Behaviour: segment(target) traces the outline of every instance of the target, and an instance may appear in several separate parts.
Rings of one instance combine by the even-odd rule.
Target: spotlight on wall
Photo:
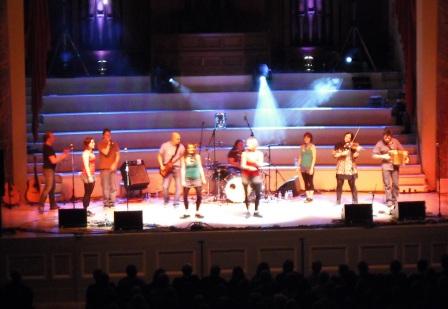
[[[346,56],[345,58],[345,62],[348,64],[352,63],[353,59],[351,56]]]

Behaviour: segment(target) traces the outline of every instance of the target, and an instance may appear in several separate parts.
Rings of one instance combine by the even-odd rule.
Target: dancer
[[[206,181],[204,172],[201,161],[201,156],[197,153],[196,144],[187,144],[185,155],[180,159],[181,165],[181,181],[183,188],[183,197],[185,209],[185,214],[180,218],[184,219],[189,217],[188,209],[189,205],[188,200],[188,195],[191,188],[194,188],[196,192],[196,211],[195,218],[203,218],[199,211],[202,199],[202,185],[205,185]]]
[[[305,187],[306,198],[304,202],[309,203],[313,201],[314,187],[313,181],[315,162],[316,164],[316,146],[312,143],[313,139],[311,132],[306,132],[303,137],[303,143],[300,147],[298,158],[298,166],[302,175]]]
[[[99,157],[99,165],[101,184],[102,188],[103,198],[104,207],[113,207],[115,203],[116,197],[117,187],[116,172],[120,159],[120,149],[118,143],[112,140],[111,129],[105,128],[102,135],[103,139],[98,143]]]
[[[245,197],[245,202],[247,210],[247,217],[250,216],[249,207],[248,187],[250,184],[255,193],[255,208],[254,217],[262,217],[258,210],[261,194],[262,180],[262,176],[260,172],[260,167],[263,166],[264,155],[261,151],[257,150],[258,144],[258,140],[254,137],[249,137],[246,142],[247,149],[242,152],[241,161],[242,177],[242,181],[244,189]]]
[[[377,142],[372,152],[373,153],[372,157],[376,159],[382,159],[382,175],[386,198],[386,203],[388,207],[396,206],[398,201],[399,191],[399,169],[400,165],[392,163],[390,155],[391,151],[404,151],[404,158],[403,163],[409,163],[409,158],[406,152],[401,144],[397,139],[393,138],[392,132],[387,128],[383,133],[383,139]]]
[[[49,197],[50,207],[51,210],[58,209],[55,199],[55,171],[56,165],[67,157],[69,153],[69,149],[65,149],[63,153],[59,155],[56,154],[53,148],[53,145],[56,139],[55,135],[51,131],[47,131],[44,135],[43,140],[44,144],[42,149],[43,161],[43,173],[45,185],[43,190],[41,193],[39,201],[39,212],[43,214],[46,198]]]
[[[87,211],[87,216],[91,216],[94,214],[87,209],[90,203],[91,195],[94,189],[95,183],[95,175],[94,177],[95,169],[95,156],[93,152],[95,145],[94,139],[91,137],[86,137],[83,142],[82,163],[82,174],[81,174],[84,185],[84,189],[83,206]]]
[[[169,188],[172,178],[174,178],[175,184],[175,195],[173,205],[175,207],[179,205],[179,200],[181,188],[181,183],[180,166],[181,168],[180,160],[184,154],[185,148],[181,143],[181,135],[177,132],[173,132],[171,135],[171,139],[161,145],[158,155],[158,161],[160,168],[160,173],[163,178],[163,191],[164,205],[166,206],[169,201]]]
[[[347,180],[352,194],[352,204],[358,204],[358,198],[356,185],[357,173],[357,167],[355,161],[359,155],[359,151],[363,148],[356,143],[353,143],[353,139],[354,135],[350,132],[346,132],[344,135],[344,139],[342,143],[338,143],[335,147],[333,152],[333,156],[337,159],[336,172],[337,186],[336,190],[337,196],[337,200],[336,202],[339,206],[341,203],[342,189],[345,180]]]

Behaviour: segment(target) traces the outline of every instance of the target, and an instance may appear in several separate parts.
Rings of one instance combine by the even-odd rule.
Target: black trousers
[[[314,190],[313,178],[314,174],[311,175],[311,174],[304,172],[301,173],[303,178],[305,187],[305,191],[310,191]]]
[[[337,186],[336,190],[337,194],[337,202],[340,203],[341,201],[342,191],[343,185],[345,180],[347,180],[351,190],[352,196],[352,202],[354,203],[358,203],[358,198],[356,185],[355,180],[356,182],[357,175],[341,175],[337,174],[336,176],[337,182]]]
[[[196,211],[198,211],[200,207],[202,199],[202,186],[197,186],[199,187],[194,187],[194,188],[196,192]],[[183,190],[183,196],[185,209],[187,209],[189,208],[188,195],[191,188],[187,187],[184,187]]]
[[[249,182],[251,183],[247,184],[244,184],[243,182],[243,186],[245,194],[245,203],[247,208],[249,208],[248,188],[248,186],[250,184],[250,185],[252,189],[255,193],[255,211],[257,211],[261,197],[261,190],[262,184],[257,182]]]
[[[95,182],[91,182],[93,183],[84,183],[84,193],[83,202],[83,206],[85,209],[89,206],[92,192],[93,192],[95,184]]]

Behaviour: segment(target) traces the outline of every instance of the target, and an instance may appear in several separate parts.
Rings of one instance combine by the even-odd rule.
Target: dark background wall
[[[70,36],[89,67],[95,68],[97,58],[95,51],[107,51],[112,62],[116,59],[127,60],[123,65],[111,68],[119,74],[147,73],[154,64],[151,59],[154,54],[154,35],[160,40],[164,36],[188,34],[215,33],[260,33],[265,35],[267,42],[266,51],[270,56],[270,64],[278,70],[297,71],[303,69],[301,62],[304,47],[312,47],[316,56],[316,70],[328,71],[334,68],[329,64],[342,47],[348,36],[350,27],[355,23],[376,65],[381,69],[395,69],[397,62],[392,51],[395,43],[390,36],[389,5],[388,0],[255,0],[167,0],[163,1],[147,0],[111,0],[111,10],[105,14],[105,18],[98,18],[94,5],[96,0],[49,0],[52,31],[52,50],[61,49],[62,34],[65,30]],[[356,44],[360,48],[359,39]],[[124,71],[131,66],[129,72]],[[64,22],[64,7],[66,13]],[[352,41],[350,36],[349,45]]]

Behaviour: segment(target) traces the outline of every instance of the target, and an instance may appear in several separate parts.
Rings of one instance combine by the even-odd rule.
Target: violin
[[[360,149],[359,146],[360,147],[359,143],[353,142],[348,142],[350,143],[346,143],[343,148],[345,149],[343,150],[346,150],[357,151],[358,149],[359,148],[360,151],[362,148],[362,146]]]

